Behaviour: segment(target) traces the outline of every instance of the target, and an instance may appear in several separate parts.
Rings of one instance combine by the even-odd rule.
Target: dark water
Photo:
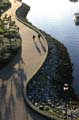
[[[70,53],[71,60],[73,63],[73,70],[74,68],[73,75],[74,77],[73,86],[76,94],[79,96],[79,26],[76,26],[74,23],[73,17],[74,13],[79,11],[79,2],[71,2],[68,0],[23,0],[23,2],[25,2],[29,5],[31,6],[31,10],[28,15],[29,22],[30,20],[36,27],[37,25],[37,27],[42,29],[48,33],[49,33],[63,43],[64,43],[64,44],[68,49],[69,55]]]

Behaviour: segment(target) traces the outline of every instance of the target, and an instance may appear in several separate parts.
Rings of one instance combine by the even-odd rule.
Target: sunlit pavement
[[[15,11],[21,4],[22,3],[12,0],[10,0],[12,4],[12,6],[9,10],[3,14],[3,17],[5,13],[7,13],[9,17],[10,14],[13,20],[15,21],[17,26],[19,26],[20,30],[20,32],[22,40],[22,52],[19,53],[7,67],[0,71],[0,120],[38,120],[44,120],[44,119],[36,117],[35,113],[34,116],[31,110],[31,115],[28,111],[28,109],[25,104],[23,99],[22,92],[23,82],[25,82],[30,79],[35,72],[39,67],[45,57],[47,53],[47,51],[45,52],[42,47],[38,38],[38,34],[34,31],[24,25],[18,21],[16,20],[15,15]],[[41,41],[46,50],[47,50],[47,45],[46,41],[44,41],[41,37],[40,39]],[[35,35],[36,36],[34,40],[32,39],[33,35]]]

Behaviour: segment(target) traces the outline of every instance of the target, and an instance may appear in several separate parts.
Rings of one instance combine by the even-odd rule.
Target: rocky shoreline
[[[72,74],[73,70],[72,65],[69,54],[68,53],[67,48],[61,43],[57,40],[53,38],[49,35],[43,31],[41,30],[40,30],[46,38],[48,43],[49,50],[48,51],[48,55],[46,60],[44,64],[38,72],[29,82],[26,89],[27,93],[26,92],[26,97],[28,97],[28,98],[36,108],[42,110],[44,112],[51,113],[49,114],[54,115],[63,119],[64,119],[65,115],[64,116],[65,108],[65,104],[64,93],[63,89],[64,83],[67,83],[69,86],[68,96],[68,100],[71,99],[73,109],[79,108],[78,107],[78,103],[77,98],[74,94],[74,92],[72,88],[72,84],[73,78]],[[23,21],[26,22],[27,26],[31,25],[32,26],[31,29],[37,28],[30,23],[29,22],[26,18],[27,15],[30,9],[30,7],[25,4],[21,4],[23,5],[16,11],[17,16]],[[24,16],[22,13],[24,9]]]
[[[46,83],[47,81],[47,80],[51,82],[50,85],[54,84],[53,85],[55,88],[56,93],[57,91],[59,98],[61,94],[61,97],[63,97],[63,91],[62,93],[64,83],[68,83],[70,88],[71,88],[71,83],[73,78],[72,75],[72,64],[70,60],[69,54],[68,54],[67,50],[64,45],[55,39],[53,38],[49,35],[44,32],[42,32],[45,36],[47,40],[48,44],[49,51],[48,54],[47,58],[44,64],[37,74],[37,75],[34,76],[33,79],[34,80],[37,82],[40,81],[42,82],[44,79]],[[28,85],[28,89],[29,87],[30,86],[32,85]],[[31,90],[32,92],[34,91],[32,90]],[[32,80],[31,81],[32,83]],[[49,82],[48,83],[49,85]]]
[[[51,115],[59,118],[63,120],[64,118],[65,120],[65,104],[67,100],[67,108],[69,112],[72,109],[74,111],[78,109],[79,107],[79,102],[77,97],[74,93],[74,91],[72,87],[73,75],[72,77],[73,67],[72,69],[73,65],[71,62],[70,57],[68,53],[67,48],[61,43],[57,40],[53,38],[48,34],[42,31],[41,32],[43,33],[47,40],[48,44],[48,55],[46,60],[44,64],[38,72],[29,82],[26,89],[27,92],[26,95],[28,98],[37,109],[41,110],[46,113],[46,112]],[[64,83],[68,83],[69,87],[68,93],[66,97],[63,89]],[[74,112],[75,119],[77,119],[79,116],[78,114]],[[71,116],[71,113],[68,113],[68,117]]]
[[[70,92],[69,95],[70,98],[74,98],[73,93],[71,86],[72,80],[73,79],[72,74],[72,66],[69,55],[66,48],[65,49],[64,45],[55,39],[53,38],[49,35],[43,32],[47,40],[49,49],[48,55],[46,60],[44,64],[39,71],[31,80],[28,84],[27,89],[27,95],[29,99],[36,108],[37,106],[37,109],[44,110],[42,111],[48,112],[52,114],[54,114],[54,111],[58,111],[58,115],[56,112],[57,117],[62,115],[63,116],[64,116],[62,112],[62,108],[60,106],[61,106],[65,105],[64,101],[64,97],[63,88],[64,83],[68,83],[70,88],[69,91]],[[58,106],[61,109],[57,109]],[[65,109],[64,106],[63,109]]]

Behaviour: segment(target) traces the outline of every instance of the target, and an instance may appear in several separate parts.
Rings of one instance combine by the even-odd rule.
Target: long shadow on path
[[[37,50],[40,55],[41,55],[41,51],[37,44],[35,40],[35,38],[33,38],[34,43]]]
[[[38,38],[41,45],[44,52],[46,52],[46,49],[42,42],[40,38]]]
[[[27,79],[26,75],[22,66],[22,64],[24,64],[22,59],[21,56],[21,51],[20,51],[9,65],[5,68],[0,71],[0,120],[16,120],[15,114],[16,112],[16,101],[20,100],[17,98],[21,98],[23,97],[22,95],[23,83],[26,79],[27,81]],[[15,65],[19,66],[16,69]]]
[[[21,57],[21,51],[20,51],[13,60],[12,63],[11,63],[5,68],[0,71],[0,120],[17,120],[16,117],[17,113],[16,115],[17,103],[20,99],[21,97],[21,101],[23,99],[23,95],[22,91],[23,89],[23,85],[24,81],[28,80],[27,79],[27,75],[25,74],[23,66],[24,62],[22,58]],[[25,107],[24,111],[26,116],[26,119],[21,119],[24,120],[50,120],[40,115],[33,111],[30,107],[25,104],[24,105],[24,100],[23,103],[23,108],[21,108],[23,111],[24,106]],[[16,65],[17,67],[14,66]],[[30,118],[29,116],[30,113]],[[18,111],[20,111],[19,109]],[[17,117],[18,119],[18,116]]]

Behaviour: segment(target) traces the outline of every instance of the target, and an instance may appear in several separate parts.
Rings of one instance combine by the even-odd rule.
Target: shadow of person
[[[2,85],[0,87],[0,120],[3,120],[4,116],[3,115],[3,109],[5,108],[6,104],[6,98],[7,86],[4,81],[3,83],[2,81]]]
[[[38,38],[41,45],[44,52],[46,52],[46,49],[41,40],[41,36],[42,35],[38,34]]]
[[[5,82],[2,82],[1,91],[1,97],[4,98],[6,94],[7,88],[7,86],[3,83]]]
[[[36,49],[41,56],[41,51],[37,44],[35,40],[35,36],[33,34],[33,38],[34,44],[36,48]]]
[[[11,88],[10,92],[11,90],[10,96],[8,100],[8,102],[5,107],[5,111],[4,120],[10,120],[12,114],[13,119],[15,120],[15,113],[16,109],[15,106],[15,102],[13,94],[13,82],[12,78],[10,82],[11,84]]]
[[[1,70],[0,71],[0,120],[10,120],[13,115],[13,119],[15,120],[15,116],[16,108],[15,109],[16,103],[16,99],[15,101],[16,94],[16,92],[18,96],[19,92],[20,90],[22,93],[23,86],[22,88],[23,84],[23,80],[26,80],[27,78],[25,72],[24,74],[24,70],[23,66],[21,69],[21,64],[23,64],[23,60],[21,56],[21,50],[20,50],[17,55],[13,58],[13,61],[4,68]],[[14,82],[16,81],[15,76],[14,78],[15,72],[19,77],[21,79],[18,79],[18,84],[16,84],[16,88]],[[19,66],[18,69],[15,69],[15,65],[18,65]],[[19,97],[23,97],[22,95],[20,96],[19,94]],[[10,87],[8,91],[8,86]],[[8,95],[8,100],[7,98]],[[20,86],[19,84],[20,82]],[[5,84],[6,83],[8,84]]]
[[[13,77],[14,81],[14,84],[16,88],[16,96],[18,97],[22,97],[22,91],[24,87],[24,83],[27,79],[26,75],[23,68],[21,64],[19,64],[19,68],[16,70],[15,68]]]

